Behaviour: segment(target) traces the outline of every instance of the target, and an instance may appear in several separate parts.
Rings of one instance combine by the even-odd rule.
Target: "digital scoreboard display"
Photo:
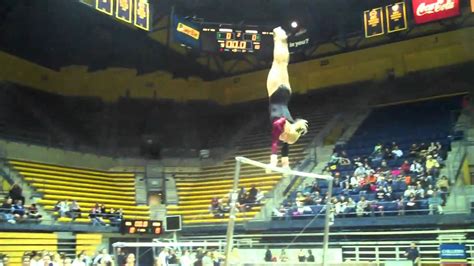
[[[159,235],[161,234],[163,230],[162,221],[144,220],[124,220],[121,224],[121,233],[126,234],[152,234]]]
[[[254,53],[271,48],[267,46],[273,45],[273,32],[260,31],[255,29],[237,29],[214,27],[202,27],[202,50],[209,52],[218,52],[241,53]]]

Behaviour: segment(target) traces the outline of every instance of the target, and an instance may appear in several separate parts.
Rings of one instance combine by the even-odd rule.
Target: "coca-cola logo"
[[[421,3],[418,7],[416,11],[417,16],[422,16],[426,14],[431,14],[447,10],[456,8],[453,0],[445,0],[447,1],[442,0],[438,0],[437,2],[431,4]]]
[[[412,0],[413,9],[414,13],[415,21],[418,24],[429,22],[459,15],[460,13],[459,4],[459,0]]]

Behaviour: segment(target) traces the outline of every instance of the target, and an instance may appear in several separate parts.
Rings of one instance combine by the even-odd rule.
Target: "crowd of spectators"
[[[264,193],[253,184],[247,192],[244,187],[240,187],[237,198],[236,206],[238,210],[242,212],[249,211],[254,206],[260,205],[262,200],[264,199]],[[218,218],[222,218],[230,211],[229,202],[231,195],[227,195],[229,196],[221,198],[216,197],[212,198],[211,203],[209,208],[210,212],[214,217]]]
[[[297,255],[297,258],[296,258],[292,260],[287,254],[286,250],[282,249],[279,256],[274,256],[271,250],[267,249],[265,253],[264,260],[266,262],[284,262],[295,261],[302,262],[315,262],[315,257],[312,252],[312,251],[308,249],[306,253],[302,248]]]
[[[195,251],[189,250],[184,250],[180,251],[168,248],[163,248],[155,259],[155,266],[166,266],[170,265],[191,266],[216,266],[223,265],[225,258],[223,254],[217,250],[208,250],[201,248],[196,249]],[[239,253],[237,248],[233,248],[231,252],[229,260],[232,263],[240,262]]]
[[[93,226],[101,225],[102,226],[106,226],[110,225],[104,220],[109,220],[111,225],[119,225],[123,218],[123,210],[119,209],[111,208],[107,209],[105,204],[96,203],[94,207],[90,211],[88,215],[91,221]],[[72,221],[83,216],[79,203],[75,200],[70,201],[68,200],[60,200],[55,204],[54,211],[57,213],[58,217],[67,217],[72,219]]]
[[[40,251],[26,251],[22,257],[22,265],[27,266],[116,266],[114,265],[123,266],[136,266],[134,253],[125,253],[119,249],[117,256],[117,260],[115,260],[113,256],[108,253],[107,249],[102,249],[93,256],[92,257],[88,256],[86,252],[82,251],[75,256],[69,256],[64,253],[53,252],[44,250]],[[7,266],[8,264],[0,265],[3,266]]]
[[[446,201],[450,184],[446,176],[440,176],[440,171],[443,166],[446,152],[440,142],[432,142],[428,145],[424,143],[411,145],[409,149],[404,151],[400,149],[396,142],[383,145],[376,144],[372,151],[367,157],[355,156],[351,158],[346,151],[334,152],[325,170],[334,176],[333,185],[333,195],[331,199],[327,198],[327,181],[316,181],[306,185],[298,192],[283,203],[280,208],[274,209],[274,217],[287,217],[318,214],[324,210],[324,205],[330,200],[332,208],[331,213],[335,216],[345,217],[349,216],[390,215],[402,215],[426,213],[433,214],[442,214]],[[323,206],[317,209],[313,206]]]
[[[18,222],[32,221],[37,222],[41,221],[42,217],[39,213],[36,204],[32,204],[29,206],[25,206],[22,200],[18,199],[14,200],[9,196],[4,198],[3,202],[0,207],[0,219],[9,223],[14,224]]]

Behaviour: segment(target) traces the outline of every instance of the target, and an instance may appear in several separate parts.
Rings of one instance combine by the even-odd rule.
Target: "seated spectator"
[[[366,216],[370,213],[368,213],[369,207],[369,203],[364,196],[362,196],[356,206],[356,212],[357,216]]]
[[[16,202],[17,200],[21,200],[24,204],[25,202],[25,198],[22,193],[22,189],[18,183],[14,183],[9,191],[9,195],[8,196],[13,200],[11,201]]]
[[[442,200],[442,206],[445,206],[449,189],[449,181],[447,177],[446,176],[442,176],[437,182],[436,185],[440,192]]]
[[[99,209],[100,213],[99,215],[103,218],[106,218],[108,214],[107,211],[105,204],[101,204]]]
[[[329,162],[328,161],[328,166],[334,165],[338,165],[339,163],[340,158],[338,153],[336,152],[334,152],[331,156]]]
[[[354,172],[354,176],[357,178],[365,178],[365,177],[367,174],[366,169],[363,165],[362,163],[358,163],[358,167],[356,168]]]
[[[301,192],[297,192],[296,198],[295,201],[297,206],[299,207],[304,205],[304,202],[306,198]]]
[[[417,144],[415,143],[411,145],[409,151],[408,157],[413,158],[418,158],[419,154],[419,148]]]
[[[413,214],[417,214],[414,212],[418,209],[417,204],[416,198],[414,193],[412,193],[409,197],[408,202],[406,204],[406,211],[407,211],[409,215]]]
[[[217,211],[217,210],[219,206],[219,201],[217,197],[213,197],[215,198],[212,198],[211,202],[210,209],[211,212],[216,211]]]
[[[436,191],[435,193],[434,191],[433,196],[428,199],[429,209],[429,214],[432,215],[436,212],[439,214],[442,214],[443,212],[442,204],[442,200]]]
[[[318,182],[315,180],[312,185],[310,192],[311,193],[317,192],[321,192]]]
[[[429,184],[426,190],[425,196],[427,197],[425,198],[429,198],[432,197],[435,191],[433,188],[433,185],[431,184]]]
[[[394,156],[390,148],[387,147],[383,149],[383,159],[388,160],[389,160],[394,158]]]
[[[349,156],[348,156],[346,151],[342,151],[340,157],[339,164],[342,165],[350,165],[351,163],[350,158],[349,160]]]
[[[411,186],[408,186],[406,190],[404,192],[404,196],[405,198],[409,198],[411,195],[415,195],[416,193],[415,189],[414,187],[410,185]]]
[[[56,203],[54,210],[58,212],[59,217],[66,217],[66,215],[69,211],[69,208],[68,201],[61,200]]]
[[[395,159],[403,157],[403,151],[397,146],[395,146],[391,152],[393,155],[393,156]]]
[[[381,174],[385,175],[389,175],[391,172],[391,170],[389,166],[388,165],[386,160],[382,160],[379,169],[378,167],[378,172]]]
[[[15,217],[13,214],[13,209],[12,200],[10,197],[6,197],[3,203],[0,207],[0,216],[9,223],[14,224],[16,223]]]
[[[415,174],[418,175],[422,174],[424,171],[423,166],[417,161],[419,160],[413,160],[413,161],[410,167],[410,172]]]
[[[347,201],[345,209],[343,211],[343,216],[346,217],[350,215],[350,214],[355,212],[356,210],[356,204],[353,199],[349,197],[348,199],[347,197]]]
[[[123,219],[123,211],[121,208],[116,210],[112,208],[111,207],[110,212],[108,218],[111,224],[114,225],[120,225]]]
[[[319,205],[323,203],[323,198],[321,197],[319,192],[317,191],[311,194],[313,202],[315,203],[313,204]]]
[[[435,143],[436,147],[436,153],[442,154],[441,153],[442,149],[442,145],[439,141]]]
[[[374,156],[374,155],[382,153],[383,145],[381,143],[377,143],[374,147],[374,149],[372,153],[372,156]]]
[[[431,155],[428,155],[426,161],[426,170],[428,174],[434,176],[435,178],[438,176],[439,172],[440,165],[438,161]]]
[[[42,219],[42,215],[40,214],[39,214],[37,206],[33,203],[28,207],[27,212],[28,218],[33,219],[38,221]]]
[[[246,199],[246,192],[244,187],[241,187],[238,193],[238,197],[237,200],[239,203],[240,204],[244,204]]]
[[[287,213],[288,209],[282,204],[281,203],[280,208],[274,208],[273,211],[273,215],[279,218],[284,218]]]
[[[110,265],[113,265],[114,261],[112,257],[112,256],[109,255],[107,249],[106,250],[105,248],[101,250],[100,254],[95,257],[93,261],[93,265],[108,265],[110,262]]]
[[[93,226],[101,225],[104,226],[107,224],[102,220],[103,215],[101,209],[101,208],[97,202],[96,205],[92,208],[90,212],[89,217],[91,221]]]
[[[385,200],[385,196],[386,190],[384,187],[380,186],[379,185],[376,189],[376,199],[379,201],[383,201]]]
[[[256,195],[256,198],[254,203],[257,204],[261,204],[261,202],[265,197],[265,196],[262,190],[260,189],[258,189],[258,191]]]
[[[419,152],[419,157],[425,157],[428,155],[427,148],[428,150],[428,145],[426,145],[423,141],[419,146],[418,148]]]
[[[258,190],[255,185],[252,185],[250,190],[249,191],[248,197],[248,201],[252,203],[255,203],[258,191]]]
[[[24,219],[27,218],[27,214],[24,205],[23,207],[23,202],[21,200],[17,200],[13,206],[13,215],[18,218],[20,219]]]
[[[384,199],[382,200],[387,201],[391,201],[395,200],[392,187],[390,186],[386,187],[385,186],[384,195]]]
[[[81,209],[79,203],[75,200],[73,200],[69,206],[69,209],[68,216],[74,220],[81,217]]]
[[[424,199],[425,197],[425,191],[421,185],[422,184],[418,184],[415,190],[415,195],[417,199]]]
[[[401,174],[408,175],[410,172],[410,165],[408,161],[409,160],[405,160],[401,166],[400,167]]]
[[[431,142],[427,149],[428,154],[435,154],[437,152],[438,148],[434,142]]]

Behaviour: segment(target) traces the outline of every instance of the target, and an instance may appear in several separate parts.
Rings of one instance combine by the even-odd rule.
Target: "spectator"
[[[415,174],[418,175],[422,174],[424,171],[423,167],[417,160],[413,160],[413,161],[410,167],[410,172]]]
[[[369,203],[364,196],[362,196],[356,206],[356,212],[357,216],[365,216],[369,214],[368,211],[369,207]]]
[[[182,255],[180,259],[180,265],[183,266],[192,266],[193,264],[193,262],[190,255],[190,251],[188,250],[184,250]]]
[[[27,218],[27,214],[25,209],[21,200],[17,200],[13,206],[13,215],[18,218],[20,219],[24,219]]]
[[[99,264],[110,265],[114,266],[114,262],[112,258],[108,253],[107,249],[103,248],[100,252],[94,259],[93,264],[95,265]]]
[[[314,255],[313,255],[311,250],[306,251],[308,252],[307,260],[305,261],[310,262],[315,262],[315,258]]]
[[[112,207],[110,215],[109,216],[110,223],[113,225],[118,225],[122,222],[123,218],[123,209],[121,208],[117,210],[114,210]]]
[[[289,258],[288,257],[284,248],[283,250],[282,248],[279,259],[281,263],[282,262],[287,262]]]
[[[397,159],[403,157],[403,151],[396,145],[391,152],[392,153],[394,158]]]
[[[205,251],[201,260],[202,262],[202,266],[213,266],[214,264],[213,260],[211,258],[210,253],[209,251]]]
[[[38,221],[42,219],[42,215],[41,214],[40,215],[37,207],[34,203],[30,205],[27,210],[28,218],[33,219]]]
[[[250,190],[249,191],[248,198],[250,202],[254,203],[256,200],[258,192],[258,190],[255,185],[252,185]]]
[[[433,154],[437,153],[438,148],[434,142],[431,142],[427,149],[428,154]]]
[[[384,196],[383,200],[389,202],[389,201],[393,201],[394,200],[394,196],[392,187],[391,186],[387,186],[389,187],[384,188]]]
[[[41,266],[48,265],[50,264],[44,264],[47,263],[43,260],[44,258],[42,254],[38,252],[33,252],[30,258],[30,266]]]
[[[424,199],[425,197],[425,191],[421,185],[422,184],[418,184],[415,191],[415,196],[416,194],[417,199]]]
[[[298,254],[298,261],[301,262],[305,262],[306,260],[305,251],[304,253],[303,249],[300,249],[299,253]]]
[[[15,224],[16,222],[15,217],[13,214],[13,209],[12,200],[10,197],[6,197],[4,201],[0,208],[0,214],[8,223]]]
[[[354,172],[354,176],[357,178],[361,178],[359,177],[365,178],[366,174],[366,170],[362,163],[358,163],[358,167],[356,168]]]
[[[405,253],[405,257],[412,262],[413,265],[419,265],[420,255],[415,243],[413,241],[410,246]]]
[[[9,192],[9,194],[8,196],[13,200],[11,201],[16,202],[17,200],[21,200],[24,204],[25,200],[25,198],[22,193],[22,189],[18,183],[14,183],[16,184],[13,184]]]
[[[163,248],[161,252],[159,254],[156,260],[156,265],[159,266],[167,266],[167,258],[169,253],[167,248]]]
[[[116,250],[117,258],[117,264],[120,265],[124,265],[126,262],[126,254],[122,248],[118,247]]]
[[[90,212],[89,217],[91,220],[93,226],[102,225],[102,226],[106,226],[106,223],[104,222],[102,218],[102,214],[100,206],[96,203],[95,207],[92,208]]]
[[[433,176],[436,178],[438,175],[440,166],[438,162],[432,155],[428,155],[427,157],[426,164],[426,170],[428,174]]]
[[[81,209],[79,203],[75,200],[73,200],[69,206],[69,214],[68,212],[69,217],[73,219],[74,220],[81,217]]]
[[[449,189],[449,181],[447,177],[445,176],[443,176],[437,181],[436,186],[439,188],[443,202],[442,201],[442,206],[445,206]]]
[[[432,215],[436,212],[439,214],[442,214],[443,212],[442,204],[442,200],[439,196],[437,192],[434,192],[432,198],[431,196],[428,200],[429,208],[429,214]]]
[[[409,215],[410,214],[415,214],[415,212],[417,209],[417,203],[416,199],[415,194],[412,193],[409,197],[409,199],[407,203],[406,204],[406,209]]]
[[[264,259],[265,262],[271,262],[273,257],[272,254],[271,250],[267,248]]]
[[[69,212],[69,208],[68,201],[61,200],[60,202],[59,200],[55,206],[55,211],[57,211],[60,218],[61,217],[65,217],[68,212]]]
[[[401,166],[400,167],[401,173],[405,175],[408,175],[410,172],[410,165],[408,161],[409,160],[405,160]]]
[[[435,191],[434,192],[433,185],[429,184],[427,189],[426,190],[425,196],[428,198],[432,197]]]
[[[178,264],[178,260],[174,249],[170,249],[169,252],[169,254],[167,260],[167,265],[176,265]]]
[[[419,149],[418,145],[414,143],[410,147],[408,156],[411,158],[418,158],[419,154]]]
[[[413,186],[408,186],[404,193],[404,197],[407,198],[408,198],[412,195],[416,195],[416,192]]]
[[[71,258],[67,257],[66,257],[62,260],[63,264],[61,265],[66,266],[72,266],[72,262]]]

